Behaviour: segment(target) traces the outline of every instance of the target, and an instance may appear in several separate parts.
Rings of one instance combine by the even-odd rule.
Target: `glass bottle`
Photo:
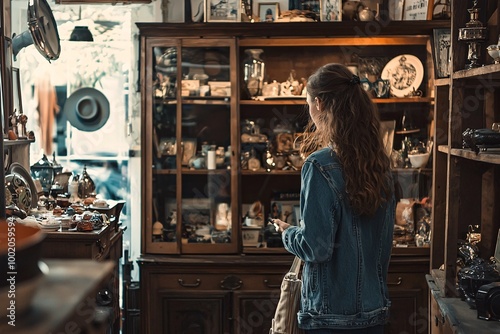
[[[88,197],[95,196],[95,185],[92,179],[89,174],[88,174],[86,169],[86,165],[84,165],[83,171],[78,181],[78,194],[81,199],[84,199]]]
[[[264,77],[265,73],[265,62],[259,57],[263,53],[263,49],[246,49],[245,52],[247,54],[247,58],[244,61],[244,80],[248,94],[252,97],[258,96],[262,94],[262,90]]]

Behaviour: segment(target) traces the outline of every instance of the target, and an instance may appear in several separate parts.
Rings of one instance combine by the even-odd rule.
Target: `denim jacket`
[[[300,206],[301,221],[300,226],[291,226],[283,232],[282,237],[286,249],[303,260],[301,308],[298,314],[299,326],[304,329],[330,328],[335,329],[348,329],[369,327],[386,323],[389,315],[390,303],[386,281],[392,246],[395,206],[394,198],[379,208],[374,217],[359,216],[352,211],[347,197],[341,165],[334,151],[326,147],[310,155],[302,167]]]

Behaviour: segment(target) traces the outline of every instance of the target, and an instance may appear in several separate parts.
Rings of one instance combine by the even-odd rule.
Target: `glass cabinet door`
[[[236,129],[236,74],[230,68],[236,63],[234,40],[172,40],[171,46],[166,43],[151,46],[151,77],[146,72],[146,78],[151,80],[151,113],[145,117],[144,131],[151,132],[151,144],[143,143],[150,157],[151,175],[146,182],[146,199],[150,195],[151,203],[145,203],[147,227],[147,253],[236,253],[238,249],[239,226],[235,206],[231,199],[237,198],[235,187],[237,162],[231,150],[235,139],[231,129]]]

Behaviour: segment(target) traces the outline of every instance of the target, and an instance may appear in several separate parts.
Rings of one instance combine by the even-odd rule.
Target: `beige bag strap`
[[[292,265],[288,274],[288,275],[293,274],[294,274],[295,278],[298,278],[300,271],[302,263],[302,260],[297,256],[295,256]]]

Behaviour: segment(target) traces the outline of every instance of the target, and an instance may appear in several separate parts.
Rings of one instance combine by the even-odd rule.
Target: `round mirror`
[[[12,41],[14,59],[20,50],[25,47],[34,44],[36,48],[48,61],[58,59],[60,52],[60,41],[56,23],[49,5],[45,0],[29,0],[27,12],[28,16],[28,27],[30,28],[19,35],[14,35]]]

